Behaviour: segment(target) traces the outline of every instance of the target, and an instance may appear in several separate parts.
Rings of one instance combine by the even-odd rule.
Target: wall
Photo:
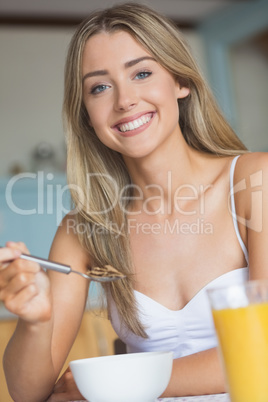
[[[27,171],[31,169],[31,155],[38,142],[46,141],[52,144],[57,154],[57,159],[62,167],[64,150],[64,140],[61,117],[63,90],[63,80],[64,62],[67,48],[73,29],[60,29],[50,28],[0,27],[0,34],[1,73],[0,78],[0,136],[1,140],[0,147],[0,175],[6,175],[14,164],[18,164]]]
[[[47,141],[52,145],[56,154],[57,167],[60,171],[64,170],[65,149],[61,115],[63,92],[63,79],[64,63],[68,45],[75,28],[60,28],[7,27],[1,26],[0,31],[0,44],[1,64],[0,87],[0,176],[6,176],[11,170],[20,169],[32,171],[32,155],[35,148],[41,141]],[[258,75],[253,78],[259,82],[267,82],[267,62],[265,67],[261,56],[251,47],[235,52],[233,64],[236,110],[238,123],[236,127],[240,136],[252,150],[268,150],[267,135],[265,128],[267,124],[267,114],[260,115],[260,107],[254,115],[248,111],[250,96],[244,96],[245,90],[248,86],[249,73],[258,65]],[[195,30],[185,30],[185,34],[199,65],[203,71],[204,75],[208,78],[205,48],[206,44]],[[257,96],[256,87],[264,93],[266,87],[261,85],[253,88],[255,92],[255,97],[259,102],[265,95]],[[252,125],[255,129],[253,134]]]
[[[255,41],[244,41],[232,47],[230,56],[233,69],[233,82],[236,106],[237,118],[237,130],[240,137],[251,151],[257,151],[262,150],[268,152],[268,115],[267,111],[268,105],[268,54],[258,47]]]
[[[268,0],[256,0],[251,2],[236,2],[231,6],[222,11],[209,16],[202,21],[198,28],[199,34],[204,39],[209,81],[218,102],[232,126],[251,151],[267,151],[268,147],[267,124],[267,94],[268,62],[267,58]],[[259,43],[260,38],[262,43],[262,50],[258,51]]]
[[[52,144],[56,153],[60,168],[64,168],[63,156],[64,150],[64,138],[61,115],[63,92],[63,81],[64,63],[68,45],[74,29],[70,28],[45,28],[5,27],[1,26],[0,31],[0,47],[1,63],[0,86],[1,101],[0,108],[0,176],[7,175],[16,163],[28,172],[32,168],[31,157],[34,149],[39,142],[46,141]],[[187,31],[186,34],[193,51],[201,64],[205,71],[205,61],[203,57],[202,43],[199,37],[192,31]]]

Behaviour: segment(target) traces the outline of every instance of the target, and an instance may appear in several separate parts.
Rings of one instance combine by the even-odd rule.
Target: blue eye
[[[141,80],[146,78],[150,76],[152,73],[153,72],[146,71],[142,71],[138,73],[135,77],[135,79]]]
[[[100,84],[102,85],[98,85],[92,88],[90,92],[92,94],[98,94],[104,91],[104,90],[108,88],[108,86],[104,84]]]

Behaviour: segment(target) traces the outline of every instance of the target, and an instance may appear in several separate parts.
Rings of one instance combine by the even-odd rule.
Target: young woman
[[[78,29],[71,42],[66,63],[64,107],[68,148],[68,175],[74,206],[73,212],[66,216],[58,230],[51,249],[50,258],[68,264],[85,273],[90,267],[110,264],[126,275],[125,279],[111,283],[105,287],[111,321],[120,338],[126,343],[129,352],[160,350],[174,350],[174,364],[172,378],[163,396],[175,396],[225,392],[225,388],[216,347],[217,343],[205,290],[213,286],[230,284],[248,279],[267,278],[268,212],[264,207],[268,202],[268,159],[265,153],[248,153],[219,111],[181,35],[171,22],[143,5],[125,4],[94,13]],[[19,316],[18,325],[4,355],[4,367],[11,396],[17,401],[65,401],[81,398],[69,371],[54,385],[79,329],[88,293],[88,283],[83,278],[66,276],[50,272],[46,275],[39,266],[19,258],[20,252],[26,250],[23,244],[8,243],[0,252],[0,296],[8,309]]]

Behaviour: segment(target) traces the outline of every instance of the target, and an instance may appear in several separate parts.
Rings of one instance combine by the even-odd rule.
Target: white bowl
[[[77,360],[70,362],[70,367],[77,386],[84,398],[91,402],[154,402],[165,390],[169,382],[171,375],[173,360],[173,352],[144,352],[92,358]]]

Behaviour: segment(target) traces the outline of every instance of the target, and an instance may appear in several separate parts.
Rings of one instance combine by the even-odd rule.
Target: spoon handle
[[[30,255],[25,254],[21,254],[20,257],[20,258],[40,264],[43,268],[59,272],[67,274],[68,274],[72,271],[71,266],[58,263],[51,261],[38,257]]]
[[[71,266],[59,263],[31,255],[25,254],[22,253],[19,257],[20,258],[37,263],[42,267],[49,270],[55,271],[66,274],[75,273],[87,279],[97,282],[109,282],[124,278],[126,277],[124,276],[103,276],[97,277],[99,276],[88,275],[83,273],[79,271],[76,271],[71,268]],[[0,248],[2,248],[1,245]]]

